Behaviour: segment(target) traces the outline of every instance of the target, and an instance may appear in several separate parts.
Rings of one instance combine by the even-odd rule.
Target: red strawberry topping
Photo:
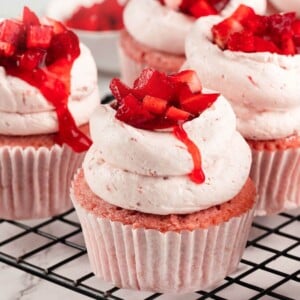
[[[0,66],[4,67],[7,74],[17,77],[25,81],[31,85],[39,89],[46,99],[54,105],[58,119],[59,130],[57,138],[57,142],[61,144],[66,143],[76,152],[86,151],[91,144],[90,139],[83,134],[76,125],[74,120],[67,107],[68,99],[70,92],[70,74],[73,63],[80,53],[79,42],[74,33],[68,30],[60,23],[53,20],[49,21],[50,25],[42,25],[38,18],[29,8],[25,7],[23,13],[22,21],[6,20],[0,23]]]
[[[182,0],[179,9],[182,12],[193,17],[197,18],[210,15],[215,15],[221,12],[225,7],[228,4],[229,0]],[[160,0],[161,3],[165,5],[164,0]]]
[[[118,0],[107,0],[95,4],[90,7],[86,7],[82,6],[68,19],[65,22],[67,26],[72,28],[84,30],[95,31],[118,30],[123,29],[123,16],[122,18],[123,10],[123,6],[119,4]]]
[[[143,70],[141,74],[136,80],[131,88],[122,83],[118,78],[111,81],[110,88],[117,101],[112,105],[116,110],[116,118],[128,124],[141,129],[154,130],[168,128],[172,127],[175,135],[179,139],[186,145],[193,158],[194,166],[194,170],[190,175],[191,179],[197,183],[202,183],[205,178],[201,166],[201,157],[200,152],[196,145],[189,139],[182,126],[184,122],[197,117],[215,102],[220,94],[205,94],[201,92],[202,86],[200,81],[194,71],[188,70],[183,71],[176,74],[168,75],[164,74],[149,68]]]
[[[289,55],[300,54],[300,21],[296,19],[296,14],[294,13],[277,14],[266,16],[257,15],[252,8],[241,4],[234,13],[228,18],[217,24],[212,27],[213,41],[222,49],[228,49],[232,51],[255,52],[268,52]]]

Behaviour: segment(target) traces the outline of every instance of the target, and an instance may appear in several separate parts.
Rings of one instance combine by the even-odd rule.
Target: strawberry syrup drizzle
[[[189,174],[190,179],[194,182],[198,184],[204,183],[205,179],[205,175],[202,168],[202,163],[201,154],[199,149],[195,143],[189,138],[186,132],[183,128],[182,124],[179,124],[173,128],[173,132],[177,139],[179,140],[186,145],[188,151],[191,155],[193,160],[194,167],[193,171]]]

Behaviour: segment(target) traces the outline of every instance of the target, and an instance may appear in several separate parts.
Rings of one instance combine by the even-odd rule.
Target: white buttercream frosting
[[[183,124],[183,126],[189,137],[199,147],[202,157],[202,164],[206,179],[203,184],[195,184],[187,175],[193,170],[192,158],[184,144],[176,138],[172,131],[150,131],[135,128],[120,121],[115,118],[115,111],[109,106],[100,106],[91,118],[90,126],[93,145],[88,152],[83,165],[86,180],[92,191],[107,202],[120,207],[144,212],[164,215],[173,213],[180,214],[195,212],[227,201],[239,193],[248,178],[251,161],[251,156],[249,147],[235,128],[235,117],[231,107],[221,95],[214,104],[197,118]]]
[[[51,0],[48,5],[46,11],[46,15],[51,18],[63,21],[64,20],[69,19],[81,6],[86,7],[90,7],[96,4],[103,2],[105,0],[55,0]],[[125,4],[127,0],[118,0],[118,1],[121,5]]]
[[[283,138],[291,135],[300,133],[300,91],[299,87],[300,69],[300,55],[289,56],[266,52],[254,53],[246,53],[237,51],[221,50],[217,45],[213,44],[212,39],[211,27],[222,20],[217,16],[211,16],[204,19],[198,20],[187,38],[186,45],[186,50],[187,62],[190,67],[195,70],[202,79],[204,86],[221,92],[227,99],[231,101],[238,118],[238,128],[245,137],[250,139],[265,140]]]
[[[270,0],[270,1],[279,11],[284,12],[288,12],[295,11],[299,17],[300,15],[300,0],[290,0],[286,1],[280,0]]]
[[[176,10],[180,3],[178,0],[172,1],[170,0],[166,2],[166,6],[162,5],[158,0],[130,0],[124,10],[124,21],[125,27],[128,31],[136,40],[145,45],[154,49],[180,55],[184,55],[184,44],[186,36],[195,20],[195,18],[186,15]],[[257,13],[264,13],[266,9],[266,0],[230,0],[229,4],[224,9],[221,14],[225,16],[230,14],[242,3],[246,4],[254,8]]]
[[[53,133],[58,131],[58,126],[57,117],[53,105],[43,96],[39,90],[28,83],[16,77],[7,75],[4,68],[0,66],[0,134],[9,135],[28,135]],[[68,104],[69,109],[74,119],[78,126],[87,123],[91,114],[99,103],[99,95],[97,79],[97,70],[91,54],[87,47],[80,45],[81,52],[78,58],[74,61],[71,72],[71,89]]]

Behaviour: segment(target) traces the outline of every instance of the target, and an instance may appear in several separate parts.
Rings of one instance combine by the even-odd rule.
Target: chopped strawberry
[[[300,20],[295,20],[292,25],[292,29],[295,36],[300,35]]]
[[[181,102],[181,105],[182,109],[194,115],[197,115],[202,112],[208,108],[216,101],[220,94],[196,94],[191,97],[186,99]]]
[[[30,70],[32,70],[40,66],[43,62],[46,55],[46,53],[44,50],[40,49],[29,49],[20,56],[19,61],[19,65],[21,69]]]
[[[60,22],[47,17],[47,22],[48,20],[49,25],[53,27],[53,33],[55,34],[59,34],[65,32],[67,30],[65,26]]]
[[[151,113],[158,115],[162,115],[166,110],[168,103],[166,100],[159,98],[146,95],[143,99],[143,107]]]
[[[143,70],[139,77],[135,80],[134,85],[134,94],[139,96],[138,97],[142,99],[144,95],[149,95],[155,97],[161,98],[170,101],[174,96],[174,85],[172,81],[168,77],[161,73],[151,68],[148,68]]]
[[[23,10],[23,22],[26,27],[30,26],[31,25],[40,25],[40,22],[38,18],[35,13],[30,10],[29,8],[25,6]]]
[[[210,15],[214,15],[218,13],[216,9],[205,0],[199,0],[194,3],[194,4],[190,6],[189,10],[190,14],[196,18],[200,18],[201,17]]]
[[[239,22],[232,18],[228,18],[214,26],[212,28],[213,37],[215,42],[219,47],[223,49],[227,46],[227,42],[230,35],[237,32],[241,32],[243,29],[243,27]]]
[[[0,57],[2,56],[6,57],[10,57],[10,56],[14,55],[16,48],[15,46],[10,43],[5,42],[1,41],[0,42]]]
[[[173,75],[172,74],[172,78],[179,82],[186,83],[189,87],[192,93],[200,92],[202,89],[202,85],[200,80],[195,71],[191,70],[185,70]]]
[[[116,118],[124,122],[133,126],[143,128],[143,124],[154,119],[154,116],[144,108],[141,102],[135,97],[131,94],[128,94],[127,96],[123,98],[119,107],[116,113]]]
[[[253,9],[252,8],[245,5],[241,4],[235,11],[231,16],[233,18],[237,21],[241,23],[242,24],[246,22],[247,22],[247,20],[255,17],[256,15]]]
[[[192,117],[190,113],[178,108],[174,107],[175,106],[170,106],[167,111],[166,114],[166,118],[171,120],[178,121],[186,121]]]
[[[231,35],[230,36],[228,39],[228,41],[227,45],[228,49],[234,51],[253,52],[255,51],[254,38],[253,34],[250,32],[244,31],[242,32],[238,32]]]
[[[264,52],[279,53],[280,51],[278,48],[272,41],[264,39],[264,38],[254,36],[254,45],[255,51],[260,52]]]
[[[129,94],[131,93],[131,89],[128,87],[123,83],[121,81],[119,78],[113,78],[110,84],[110,88],[113,95],[119,103],[121,100]]]
[[[5,20],[1,23],[0,32],[0,41],[8,43],[16,47],[18,47],[23,40],[25,36],[25,31],[24,26],[20,23],[16,21],[12,20]]]
[[[52,26],[38,25],[30,25],[27,31],[27,48],[40,48],[47,49],[50,45],[53,34],[53,28]]]
[[[293,55],[297,53],[297,49],[293,38],[289,38],[282,40],[281,45],[281,53],[284,54],[289,55]]]

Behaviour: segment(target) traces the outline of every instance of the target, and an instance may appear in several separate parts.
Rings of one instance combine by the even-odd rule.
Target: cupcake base
[[[114,284],[119,287],[158,292],[184,293],[206,288],[216,283],[235,270],[239,262],[243,252],[251,225],[254,209],[255,187],[249,179],[241,192],[233,199],[221,205],[189,215],[176,215],[162,216],[146,214],[119,208],[109,204],[92,193],[85,181],[82,169],[75,177],[71,191],[71,196],[81,223],[91,265],[94,273],[101,278]]]
[[[181,67],[185,60],[185,55],[176,55],[152,49],[138,42],[125,30],[123,30],[120,35],[120,45],[119,50],[121,74],[122,78],[127,85],[132,85],[134,81],[139,75],[144,68],[149,67],[153,68],[161,72],[168,73],[174,73],[179,71]]]
[[[60,146],[54,143],[55,135],[43,135],[23,137],[2,136],[0,138],[0,218],[9,219],[31,219],[48,217],[65,212],[72,207],[69,195],[69,187],[74,174],[83,161],[84,153],[76,153],[66,145]],[[79,128],[84,132],[88,133],[88,126],[86,125]]]
[[[300,207],[300,136],[293,136],[288,138],[268,141],[261,141],[247,140],[252,150],[252,164],[250,176],[256,185],[258,196],[258,202],[255,214],[260,216],[278,213],[285,210]]]

